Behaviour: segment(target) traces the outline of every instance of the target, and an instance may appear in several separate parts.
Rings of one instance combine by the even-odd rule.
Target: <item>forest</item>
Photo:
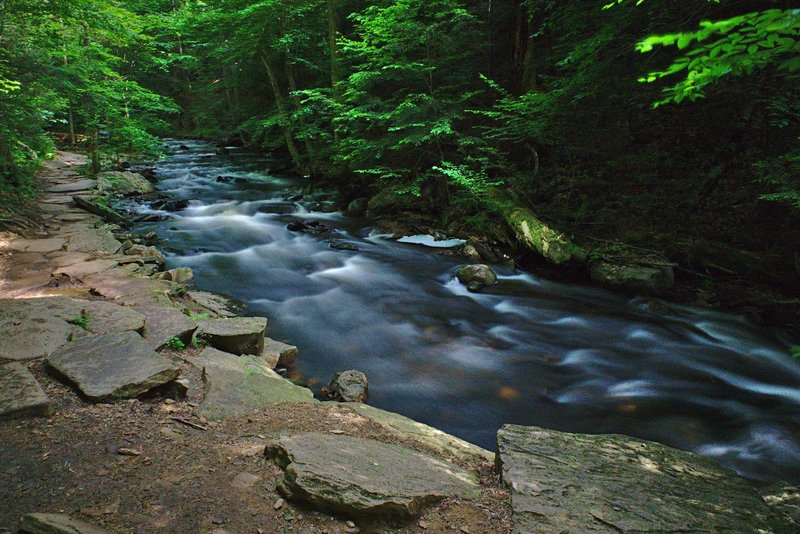
[[[800,10],[790,1],[664,0],[579,0],[568,2],[521,0],[49,0],[1,0],[0,21],[0,213],[13,211],[36,195],[33,172],[59,145],[78,147],[91,155],[91,171],[160,157],[163,136],[208,139],[273,154],[277,170],[307,176],[310,186],[339,190],[341,206],[369,197],[369,216],[401,227],[484,239],[489,254],[509,254],[520,264],[586,278],[586,262],[673,266],[681,284],[671,296],[754,313],[773,324],[798,325],[800,214]]]

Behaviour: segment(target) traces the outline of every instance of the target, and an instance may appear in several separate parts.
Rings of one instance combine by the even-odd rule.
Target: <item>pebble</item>
[[[418,525],[421,529],[425,530],[428,528],[428,524],[426,521],[422,520],[421,519],[418,523]]]
[[[356,525],[355,524],[353,521],[348,521],[345,523],[348,528],[355,528]]]
[[[275,510],[278,510],[282,508],[285,502],[283,498],[278,498],[274,504],[273,507]]]
[[[216,517],[212,519],[212,523],[216,525],[220,525],[224,523],[224,520],[220,518]]]
[[[463,526],[458,530],[464,534],[469,534],[470,532],[469,528],[467,526]]]

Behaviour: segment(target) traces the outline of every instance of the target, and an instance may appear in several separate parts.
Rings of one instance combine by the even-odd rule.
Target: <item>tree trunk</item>
[[[304,137],[303,142],[306,152],[308,162],[306,170],[313,176],[316,171],[315,151],[312,142],[308,137]],[[289,54],[287,50],[285,65],[285,71],[290,92],[296,92],[298,89],[292,66],[289,60]]]
[[[337,14],[338,8],[338,0],[327,0],[328,12],[329,49],[330,59],[330,71],[332,95],[335,101],[338,102],[341,96],[339,87],[340,77],[338,62],[338,49],[337,36],[339,32],[339,27]],[[340,140],[340,135],[336,124],[332,125],[334,142],[338,144]]]
[[[72,107],[68,108],[68,116],[69,134],[70,146],[74,147],[77,143],[75,129],[74,115]]]
[[[576,245],[563,234],[557,230],[552,228],[536,216],[533,212],[510,199],[506,194],[501,191],[495,189],[490,191],[490,196],[509,229],[513,232],[518,241],[530,250],[534,251],[551,263],[558,265],[571,262],[582,263],[586,261],[587,254],[584,249]]]
[[[265,52],[261,51],[259,55],[263,65],[265,67],[275,100],[275,104],[279,114],[284,124],[284,134],[287,147],[294,163],[298,168],[302,168],[302,162],[300,154],[293,137],[293,133],[288,118],[283,97],[274,70],[271,65]]]
[[[91,171],[93,175],[99,173],[101,166],[100,160],[99,145],[99,131],[94,130],[91,135],[91,151],[90,155],[91,159]]]

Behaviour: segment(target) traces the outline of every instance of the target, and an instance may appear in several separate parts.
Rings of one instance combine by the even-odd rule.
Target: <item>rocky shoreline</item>
[[[585,436],[506,424],[499,433],[496,454],[404,417],[356,402],[319,402],[310,391],[283,378],[273,369],[290,364],[298,355],[297,348],[267,337],[268,317],[236,317],[222,297],[188,289],[189,269],[163,271],[164,257],[150,242],[135,242],[96,195],[97,190],[146,186],[119,175],[97,182],[78,175],[84,157],[60,152],[60,160],[46,163],[40,174],[43,192],[39,204],[46,227],[39,239],[0,234],[0,501],[8,504],[0,514],[0,532],[283,532],[328,534],[350,532],[518,532],[691,530],[789,532],[797,530],[799,492],[787,486],[772,487],[763,498],[743,479],[709,460],[649,442],[621,436]]]

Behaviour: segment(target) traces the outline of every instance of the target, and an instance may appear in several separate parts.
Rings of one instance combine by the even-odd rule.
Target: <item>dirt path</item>
[[[192,356],[193,352],[174,353],[162,349],[162,355],[180,363],[183,376],[193,383],[187,398],[175,400],[157,394],[108,404],[85,403],[75,390],[48,375],[41,357],[23,362],[50,398],[54,414],[47,418],[15,419],[0,422],[0,533],[16,531],[21,515],[34,512],[61,512],[102,527],[112,532],[262,533],[428,532],[511,532],[508,492],[502,491],[488,461],[446,458],[473,471],[481,479],[481,499],[473,500],[450,499],[426,511],[420,519],[392,527],[360,522],[357,518],[334,517],[282,500],[276,488],[284,473],[263,455],[265,444],[279,436],[307,431],[362,437],[388,443],[401,443],[409,448],[443,458],[443,451],[397,434],[341,405],[331,404],[279,404],[252,415],[212,423],[194,413],[204,394],[200,372],[181,360]],[[46,163],[39,176],[43,191],[38,203],[45,225],[39,239],[22,239],[10,234],[0,234],[0,297],[13,299],[62,296],[107,300],[134,306],[144,301],[170,299],[170,284],[147,277],[149,264],[108,261],[119,256],[108,234],[120,231],[73,205],[72,195],[89,195],[92,184],[76,171],[86,158],[62,151],[58,160]],[[203,428],[191,427],[178,419],[189,421]]]

